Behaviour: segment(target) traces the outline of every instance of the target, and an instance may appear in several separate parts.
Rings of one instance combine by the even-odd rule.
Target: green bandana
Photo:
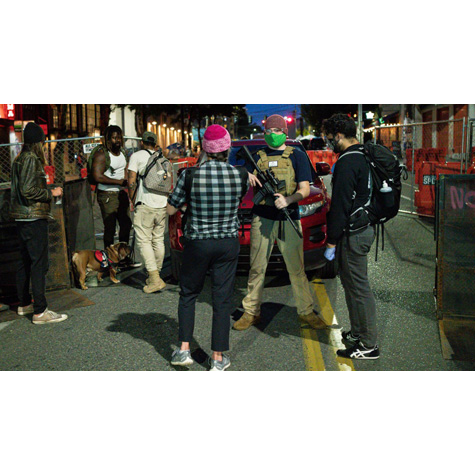
[[[276,148],[278,148],[284,144],[286,140],[286,134],[278,134],[272,133],[268,135],[266,134],[264,138],[269,147]]]

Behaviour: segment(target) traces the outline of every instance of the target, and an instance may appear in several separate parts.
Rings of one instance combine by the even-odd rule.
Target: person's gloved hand
[[[327,248],[324,253],[324,257],[329,261],[331,261],[335,258],[336,248],[337,247],[333,247],[331,248]]]

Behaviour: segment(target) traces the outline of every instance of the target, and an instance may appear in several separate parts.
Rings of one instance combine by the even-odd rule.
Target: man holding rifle
[[[303,257],[303,242],[298,205],[299,201],[309,196],[312,177],[309,161],[301,151],[285,144],[288,132],[286,120],[280,115],[272,115],[265,121],[265,140],[268,146],[257,152],[257,165],[264,172],[270,169],[278,182],[285,182],[277,189],[281,192],[265,198],[253,207],[253,218],[251,230],[250,263],[251,267],[248,281],[247,294],[242,303],[244,314],[232,327],[237,330],[245,330],[261,321],[260,312],[266,269],[276,239],[280,251],[284,259],[289,276],[300,319],[316,329],[326,328],[325,323],[313,312],[313,300],[304,268]],[[290,220],[285,214],[282,209],[287,209]],[[260,193],[257,188],[256,195]]]

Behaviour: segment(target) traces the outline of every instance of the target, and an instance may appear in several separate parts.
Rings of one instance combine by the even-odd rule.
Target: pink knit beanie
[[[202,144],[204,152],[211,153],[217,153],[225,151],[231,148],[231,138],[229,132],[223,127],[219,125],[215,124],[208,127],[205,132],[203,138]]]

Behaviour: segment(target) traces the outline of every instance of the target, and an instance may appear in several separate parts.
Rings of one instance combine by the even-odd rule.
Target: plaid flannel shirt
[[[227,163],[214,160],[210,160],[199,167],[193,178],[190,196],[191,204],[191,214],[188,219],[187,228],[184,232],[185,237],[189,239],[221,239],[238,237],[239,224],[238,211],[239,205],[243,195],[243,184],[239,171]],[[172,193],[168,199],[168,203],[172,206],[179,209],[187,202],[185,187],[186,170],[180,176]],[[249,185],[248,179],[247,181],[246,192]]]

